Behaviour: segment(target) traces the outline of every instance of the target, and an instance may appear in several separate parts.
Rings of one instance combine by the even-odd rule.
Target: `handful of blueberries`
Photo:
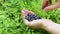
[[[36,19],[41,19],[41,17],[35,15],[30,13],[29,13],[25,16],[25,20],[26,19],[29,21],[38,20]]]

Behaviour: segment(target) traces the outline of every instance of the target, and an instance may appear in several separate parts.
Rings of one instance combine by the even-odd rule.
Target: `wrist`
[[[43,25],[42,29],[43,29],[49,32],[54,34],[59,33],[60,34],[60,25],[53,22],[47,22],[43,23]]]
[[[52,26],[52,25],[56,23],[52,22],[46,22],[41,24],[43,24],[42,30],[43,29],[45,29]]]
[[[41,21],[40,21],[42,25],[42,29],[43,29],[47,27],[51,26],[56,23],[53,22],[53,21],[46,19],[41,19]]]

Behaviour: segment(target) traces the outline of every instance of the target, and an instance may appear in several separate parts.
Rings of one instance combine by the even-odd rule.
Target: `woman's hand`
[[[25,20],[25,15],[26,17],[27,13],[35,14],[33,12],[26,10],[22,10],[22,14],[23,20],[27,26],[30,26],[31,28],[38,29],[42,27],[42,23],[38,21],[41,21],[39,20],[34,20],[30,22],[26,19]]]
[[[53,6],[52,4],[52,0],[43,0],[42,5],[42,9],[45,11],[52,10],[60,7],[60,0],[56,0],[56,2]]]
[[[26,10],[22,10],[22,14],[23,20],[27,26],[31,26],[29,27],[36,29],[44,28],[45,24],[43,23],[47,23],[48,24],[52,22],[51,20],[46,19],[42,19],[34,20],[30,22],[29,21],[25,19],[25,17],[27,14],[28,13],[35,14],[33,12]]]
[[[29,21],[25,19],[25,17],[27,14],[28,13],[35,14],[33,12],[26,10],[22,10],[22,16],[24,23],[28,26],[29,26],[34,29],[41,29],[41,28],[53,34],[60,34],[60,24],[57,24],[50,20],[46,19],[42,19],[34,20],[30,22]]]

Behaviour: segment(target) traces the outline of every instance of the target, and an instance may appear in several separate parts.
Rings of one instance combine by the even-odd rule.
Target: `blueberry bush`
[[[21,10],[26,9],[34,12],[36,15],[41,17],[44,18],[53,20],[54,22],[59,24],[60,22],[60,8],[50,11],[46,12],[42,12],[44,11],[41,9],[42,0],[0,0],[0,34],[50,34],[50,33],[46,31],[41,29],[42,30],[35,30],[25,25],[22,19],[21,12]],[[52,0],[53,4],[56,3],[54,1],[56,0]]]

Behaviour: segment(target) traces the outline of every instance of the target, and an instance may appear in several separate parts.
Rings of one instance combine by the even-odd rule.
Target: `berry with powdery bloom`
[[[30,13],[29,13],[25,16],[25,20],[26,19],[29,21],[38,20],[36,19],[41,19],[41,17],[35,15]]]

